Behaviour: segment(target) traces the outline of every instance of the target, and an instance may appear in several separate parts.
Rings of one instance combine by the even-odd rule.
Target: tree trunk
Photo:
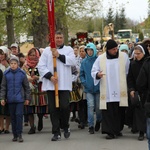
[[[10,0],[7,2],[7,6],[6,10],[7,12],[6,17],[6,21],[7,33],[8,43],[8,47],[13,43],[15,42],[14,31],[13,15],[12,6],[12,0]]]
[[[33,43],[35,47],[44,48],[47,46],[48,46],[47,36],[48,34],[48,25],[47,14],[47,10],[44,4],[43,0],[39,0],[39,9],[38,7],[39,16],[33,15],[32,24],[33,41]]]

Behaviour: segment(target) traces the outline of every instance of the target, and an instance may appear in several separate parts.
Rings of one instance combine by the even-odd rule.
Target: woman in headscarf
[[[29,134],[34,134],[36,129],[34,123],[34,114],[37,114],[39,120],[38,121],[38,131],[41,131],[43,127],[43,115],[47,113],[48,113],[47,102],[47,97],[46,93],[41,91],[41,86],[42,82],[40,80],[39,74],[38,70],[37,65],[39,61],[40,55],[40,53],[37,48],[33,48],[29,50],[27,56],[26,55],[26,60],[22,68],[24,69],[26,73],[30,84],[31,91],[31,102],[29,106],[25,106],[25,114],[28,114],[29,118],[30,125],[31,127],[28,133]]]

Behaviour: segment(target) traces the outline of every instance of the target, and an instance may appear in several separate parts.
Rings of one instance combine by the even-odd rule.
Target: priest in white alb
[[[107,51],[98,57],[93,65],[92,69],[91,74],[94,80],[94,84],[97,85],[100,81],[100,108],[102,111],[102,118],[103,116],[102,123],[102,132],[103,134],[107,134],[106,139],[114,139],[115,137],[122,136],[121,132],[123,128],[124,122],[125,113],[125,109],[128,105],[127,86],[126,75],[128,74],[129,62],[130,64],[129,59],[126,53],[122,52],[119,51],[117,43],[113,40],[108,40],[105,47]]]

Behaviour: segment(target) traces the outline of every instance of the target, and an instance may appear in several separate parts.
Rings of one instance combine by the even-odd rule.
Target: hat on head
[[[127,44],[121,44],[119,48],[119,51],[127,50],[125,51],[129,52],[129,49]]]
[[[107,41],[105,48],[106,46],[106,50],[109,50],[114,48],[118,46],[118,45],[114,40],[110,39]]]
[[[14,55],[10,57],[10,62],[13,61],[17,61],[15,62],[19,63],[19,58]]]
[[[12,45],[11,43],[11,48],[14,47],[18,48],[18,44],[17,43],[13,43]]]
[[[0,50],[1,50],[5,53],[3,54],[8,54],[9,52],[8,48],[5,46],[0,46]]]

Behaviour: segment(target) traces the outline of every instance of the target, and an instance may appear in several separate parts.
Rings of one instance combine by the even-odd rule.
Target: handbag
[[[134,96],[135,97],[130,96],[131,104],[133,106],[139,106],[141,104],[140,101],[140,97],[138,91],[135,91]]]

